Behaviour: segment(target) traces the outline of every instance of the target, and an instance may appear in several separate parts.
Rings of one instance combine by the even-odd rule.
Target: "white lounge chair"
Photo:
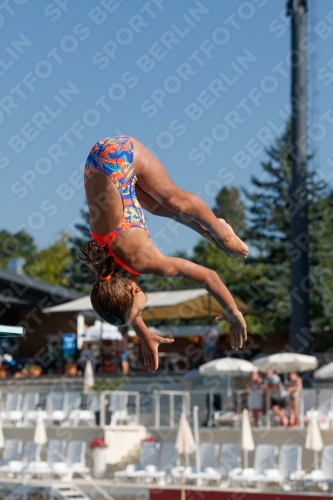
[[[66,456],[64,460],[53,463],[53,474],[58,475],[61,479],[65,481],[70,481],[73,477],[75,473],[85,478],[90,478],[90,469],[86,465],[85,459],[86,449],[86,443],[83,441],[70,441],[67,447]]]
[[[234,443],[225,443],[221,446],[220,459],[220,464],[218,469],[221,474],[221,480],[228,480],[230,471],[234,470],[240,467],[241,459],[241,453],[239,445]]]
[[[84,396],[84,407],[76,409],[71,411],[69,416],[69,420],[72,424],[76,426],[82,424],[95,425],[96,419],[96,414],[100,409],[100,399],[98,394],[89,394]]]
[[[13,439],[6,439],[5,444],[2,455],[2,461],[0,461],[0,474],[7,474],[9,471],[9,462],[14,461],[18,461],[20,457],[22,449],[22,441]]]
[[[53,409],[52,414],[52,421],[56,421],[60,423],[64,423],[65,421],[69,419],[71,411],[76,410],[79,408],[81,400],[80,393],[77,391],[69,391],[64,393],[64,397],[63,397],[61,409]]]
[[[295,444],[291,444],[289,445],[282,445],[279,451],[278,468],[269,469],[265,469],[263,473],[254,477],[252,482],[256,482],[259,488],[264,488],[266,484],[277,483],[286,489],[290,489],[290,481],[297,481],[301,476],[299,474],[301,469],[302,447]]]
[[[23,415],[21,407],[22,405],[23,393],[9,392],[6,396],[5,407],[2,413],[2,420],[4,423],[11,422],[17,425],[22,419]]]
[[[33,441],[29,441],[25,443],[21,460],[13,460],[9,461],[7,473],[14,475],[19,475],[24,474],[25,469],[28,467],[28,464],[37,460],[38,447]]]
[[[35,392],[28,392],[30,393],[25,393],[23,398],[22,409],[23,414],[22,418],[24,423],[27,424],[33,420],[36,420],[37,415],[37,409],[39,401],[39,393]],[[34,419],[35,414],[36,416]]]
[[[241,460],[240,448],[238,444],[230,443],[225,443],[221,446],[220,455],[220,461],[218,467],[207,467],[205,471],[201,473],[201,477],[204,483],[208,483],[213,481],[218,483],[222,480],[226,480],[228,483],[229,473],[230,471],[239,468]]]
[[[52,391],[47,395],[46,402],[45,410],[41,410],[41,414],[44,420],[51,422],[58,421],[54,417],[58,416],[57,412],[62,410],[63,406],[64,392],[58,392]],[[28,411],[28,420],[33,423],[36,421],[38,412],[36,408],[35,410]]]
[[[139,461],[138,465],[133,464],[129,464],[124,470],[116,471],[114,475],[116,481],[127,479],[135,479],[135,474],[139,471],[144,471],[147,466],[157,466],[158,458],[159,443],[153,442],[143,442],[141,446]]]
[[[128,393],[115,391],[110,395],[108,410],[112,413],[110,425],[113,426],[124,424],[128,424],[137,425],[137,418],[135,414],[133,415],[128,413],[128,401],[129,397]]]
[[[321,455],[321,465],[320,469],[313,470],[308,474],[304,473],[303,480],[303,484],[305,488],[308,488],[309,486],[316,485],[323,489],[327,489],[329,485],[333,483],[333,445],[327,445],[323,447]]]
[[[226,443],[221,446],[220,457],[220,462],[218,466],[214,465],[208,465],[206,460],[204,461],[202,467],[203,471],[199,474],[191,474],[185,473],[185,478],[189,477],[189,479],[201,479],[204,484],[207,484],[211,482],[219,482],[223,479],[228,479],[229,473],[230,471],[239,467],[241,457],[240,456],[240,449],[238,444],[230,443]],[[216,462],[216,448],[211,448],[211,452],[207,447],[207,454],[211,454],[211,463],[214,457]],[[210,445],[215,447],[218,445]]]
[[[51,440],[48,444],[46,461],[31,461],[24,470],[24,474],[26,477],[39,476],[48,476],[53,477],[54,475],[53,467],[55,463],[64,462],[65,456],[66,442],[58,440]]]
[[[230,483],[233,485],[239,484],[245,486],[253,485],[256,479],[255,478],[262,475],[266,469],[272,469],[276,468],[276,459],[278,451],[278,447],[273,445],[260,444],[255,448],[254,467],[252,468],[245,468],[241,469],[237,468],[230,471],[229,476]]]
[[[162,444],[162,447],[160,455],[159,466],[152,464],[146,465],[144,470],[139,470],[133,473],[133,477],[136,481],[140,481],[151,482],[155,480],[159,482],[159,484],[165,484],[165,481],[172,468],[176,467],[179,461],[179,457],[177,452],[175,448],[175,443],[167,442]]]
[[[176,468],[172,469],[171,474],[173,480],[177,479],[179,481],[184,473],[185,481],[193,481],[198,479],[205,483],[211,481],[220,481],[221,475],[217,469],[218,445],[213,443],[202,443],[200,446],[200,461],[201,471],[199,472],[194,468],[190,467],[186,467],[185,471],[180,470],[182,469]]]

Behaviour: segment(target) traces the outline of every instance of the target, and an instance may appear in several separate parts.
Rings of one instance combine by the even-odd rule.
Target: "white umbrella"
[[[248,410],[244,408],[242,416],[241,443],[241,448],[244,452],[244,468],[248,468],[248,451],[253,451],[255,448],[249,416]]]
[[[38,447],[37,451],[36,456],[37,461],[40,461],[40,455],[42,446],[47,442],[47,436],[46,432],[45,425],[41,409],[39,407],[38,409],[36,423],[34,435],[34,442],[37,446]]]
[[[317,470],[319,467],[318,453],[322,450],[323,446],[323,442],[321,434],[318,423],[317,413],[313,408],[310,414],[310,419],[307,431],[306,439],[305,448],[314,452],[315,469]]]
[[[178,454],[183,455],[187,457],[195,451],[195,444],[192,432],[185,413],[182,413],[179,424],[179,427],[176,439],[175,447]]]
[[[251,373],[252,371],[256,371],[257,369],[254,364],[246,360],[236,358],[226,357],[224,358],[216,359],[208,362],[204,364],[199,367],[199,371],[201,375],[214,376],[219,375],[240,376]]]
[[[93,371],[92,364],[90,360],[87,360],[84,373],[84,392],[85,394],[89,393],[91,389],[95,384]]]
[[[186,466],[189,462],[188,458],[195,450],[195,444],[192,432],[186,417],[186,413],[182,413],[179,424],[179,427],[176,439],[175,448],[179,455],[185,455]],[[184,474],[182,474],[181,487],[181,500],[185,499],[185,495]]]
[[[86,329],[82,335],[82,339],[87,341],[88,340],[98,340],[102,339],[107,340],[122,340],[122,335],[119,331],[117,327],[108,323],[103,322],[99,322]]]
[[[318,365],[318,361],[316,357],[302,354],[287,352],[282,352],[271,355],[258,358],[253,361],[253,363],[259,370],[263,372],[270,369],[277,373],[286,373],[295,371],[299,372],[310,371],[315,369]]]
[[[194,452],[195,448],[195,444],[192,432],[186,417],[186,413],[182,413],[179,424],[179,428],[177,434],[176,442],[175,447],[179,455],[184,455],[186,465],[190,464],[189,463],[189,455]],[[185,488],[184,473],[182,473],[181,486],[181,500],[185,500]]]
[[[322,367],[315,371],[313,375],[315,379],[324,379],[333,378],[333,362],[331,362],[326,365],[322,366]]]
[[[1,414],[0,416],[0,449],[4,448],[5,444],[4,436],[3,432],[2,423]]]
[[[235,376],[242,376],[247,375],[253,371],[257,371],[256,366],[252,363],[246,360],[236,358],[226,357],[224,358],[216,359],[208,362],[200,366],[199,369],[200,374],[206,376],[227,376],[227,384],[228,382],[227,393],[228,397],[230,397],[232,393],[230,382],[230,377]]]

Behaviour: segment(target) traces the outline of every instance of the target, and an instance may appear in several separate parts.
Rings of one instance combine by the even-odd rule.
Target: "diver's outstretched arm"
[[[218,318],[224,319],[228,322],[232,348],[237,349],[242,347],[243,341],[247,339],[246,324],[242,314],[238,309],[233,297],[216,272],[187,260],[175,257],[165,257],[151,241],[147,241],[140,246],[140,235],[138,235],[137,242],[136,256],[137,270],[142,273],[147,274],[153,274],[163,277],[173,277],[178,276],[195,282],[203,286],[214,297],[224,310],[225,315]]]
[[[141,345],[143,353],[145,366],[147,366],[149,371],[153,371],[157,370],[158,366],[158,348],[159,344],[164,343],[171,343],[175,341],[172,339],[164,338],[150,332],[143,320],[141,316],[135,318],[132,324],[134,330],[141,341]]]

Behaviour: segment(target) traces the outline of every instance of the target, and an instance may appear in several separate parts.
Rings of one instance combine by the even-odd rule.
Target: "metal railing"
[[[122,398],[126,398],[126,405],[120,404],[119,408],[112,412],[114,413],[119,412],[117,417],[120,422],[131,422],[136,424],[134,425],[140,425],[140,392],[136,391],[104,391],[100,393],[100,427],[113,426],[113,421],[111,417],[109,421],[111,422],[107,423],[106,415],[108,411],[109,405],[106,401],[108,395],[110,401],[110,396],[115,395],[119,397],[120,403]],[[131,397],[134,398],[134,404],[135,410],[134,414],[133,413],[129,413],[128,410],[129,407],[134,406],[127,400]],[[133,414],[135,416],[135,420],[132,417]]]
[[[201,425],[211,427],[218,424],[225,424],[240,425],[240,416],[244,408],[249,408],[249,393],[244,390],[236,390],[230,397],[225,389],[219,390],[209,388],[196,390],[155,390],[152,394],[144,391],[104,391],[99,394],[99,402],[98,407],[91,410],[92,422],[83,422],[76,418],[68,418],[62,422],[56,422],[60,426],[66,426],[77,427],[87,425],[106,427],[112,427],[119,424],[136,425],[159,428],[177,428],[182,413],[186,414],[191,424],[192,420],[192,406],[198,406]],[[298,423],[300,428],[304,428],[309,418],[309,412],[312,408],[316,408],[320,425],[329,428],[333,422],[333,389],[305,389],[299,392],[298,401]],[[262,414],[258,425],[269,429],[273,424],[274,414],[272,407],[272,392],[260,390],[255,392],[262,394]],[[18,425],[22,427],[32,427],[34,422],[28,424],[23,410],[22,415],[22,421],[15,423],[6,421],[7,425]],[[126,404],[110,405],[111,394],[118,396],[120,403],[123,397]],[[0,411],[5,412],[5,398],[3,394],[0,403]],[[47,426],[55,424],[49,415],[45,422]],[[221,413],[233,414],[229,421]],[[220,411],[221,415],[220,420],[215,417]],[[45,407],[45,397],[40,406]]]
[[[169,401],[169,423],[168,427],[175,428],[175,397],[180,395],[181,399],[181,404],[180,408],[178,407],[181,411],[177,413],[180,418],[180,413],[185,413],[187,417],[191,415],[190,397],[190,393],[187,391],[171,391],[163,390],[158,391],[156,390],[153,394],[154,400],[155,428],[161,428],[161,396],[166,395]],[[164,417],[166,416],[164,413]]]

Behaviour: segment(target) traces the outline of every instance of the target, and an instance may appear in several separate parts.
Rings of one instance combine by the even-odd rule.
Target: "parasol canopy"
[[[122,335],[119,331],[117,327],[108,323],[103,322],[99,324],[95,324],[87,328],[82,335],[82,339],[85,341],[100,340],[98,339],[109,340],[122,340]]]
[[[315,379],[324,379],[333,378],[333,362],[331,362],[326,365],[322,366],[322,367],[315,371],[313,375]]]
[[[270,369],[277,373],[300,372],[310,371],[315,369],[318,364],[318,359],[314,356],[288,352],[283,352],[261,357],[254,360],[253,363],[259,371],[264,372],[269,369]]]
[[[237,358],[226,357],[224,358],[216,359],[208,362],[200,366],[199,369],[200,374],[206,376],[216,376],[220,375],[231,376],[240,376],[247,375],[253,371],[257,371],[258,370],[254,364],[246,360],[241,359]]]

